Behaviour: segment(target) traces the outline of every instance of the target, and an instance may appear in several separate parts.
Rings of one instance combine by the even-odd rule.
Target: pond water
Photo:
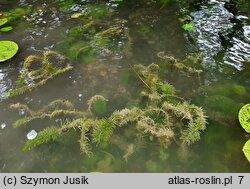
[[[18,54],[10,60],[0,63],[0,172],[250,172],[250,166],[241,149],[250,137],[241,127],[237,118],[239,109],[250,101],[250,1],[243,1],[217,0],[195,1],[169,1],[170,3],[162,4],[157,1],[142,0],[135,2],[127,0],[120,2],[114,0],[100,1],[76,0],[16,0],[10,1],[0,0],[0,13],[10,12],[20,7],[19,14],[25,14],[11,22],[13,31],[0,33],[0,40],[11,40],[17,42],[20,48]],[[170,72],[165,79],[176,88],[178,96],[203,108],[208,116],[207,128],[201,135],[201,140],[191,146],[185,153],[175,144],[171,145],[162,156],[154,151],[158,144],[148,141],[139,148],[132,152],[128,159],[113,145],[119,143],[121,149],[133,149],[133,144],[123,139],[123,135],[130,135],[125,132],[117,133],[113,138],[110,146],[103,147],[93,146],[93,155],[89,157],[80,153],[78,140],[79,136],[76,132],[65,134],[64,138],[52,143],[46,144],[27,152],[21,151],[27,139],[26,135],[32,130],[38,132],[52,124],[58,124],[58,120],[53,121],[43,120],[35,120],[20,128],[13,128],[12,123],[28,114],[22,107],[15,111],[9,109],[10,105],[18,102],[27,105],[33,110],[38,110],[52,101],[58,99],[66,99],[72,102],[75,108],[85,112],[88,108],[86,101],[96,94],[105,96],[108,100],[108,109],[109,113],[129,106],[138,95],[138,88],[142,86],[131,77],[131,65],[138,64],[148,65],[160,61],[156,54],[161,51],[180,59],[184,59],[187,55],[204,54],[199,66],[203,71],[200,81],[193,77],[186,77],[180,72]],[[16,80],[21,73],[25,58],[31,55],[40,55],[47,50],[55,50],[68,57],[74,69],[53,78],[30,92],[11,98],[6,98],[7,91],[17,87]],[[109,42],[100,40],[96,34],[105,35],[110,28],[117,32]],[[79,27],[89,22],[90,16],[92,20],[98,20],[98,24],[79,32]],[[181,28],[185,22],[196,26],[194,30],[186,31]],[[80,42],[80,38],[85,40]]]

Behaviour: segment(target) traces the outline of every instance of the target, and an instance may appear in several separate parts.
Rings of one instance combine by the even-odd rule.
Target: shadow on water
[[[244,6],[228,1],[219,0],[195,1],[172,1],[177,3],[165,5],[157,5],[152,1],[128,1],[120,5],[111,0],[104,3],[85,1],[50,1],[22,0],[10,1],[0,0],[0,12],[8,11],[18,7],[30,7],[32,11],[13,24],[15,29],[8,33],[0,33],[1,40],[14,40],[20,45],[20,52],[12,59],[0,65],[0,130],[0,172],[92,172],[96,171],[105,172],[250,172],[250,167],[241,150],[243,145],[249,137],[242,129],[237,120],[238,111],[243,104],[249,103],[250,81],[249,77],[250,71],[249,64],[250,54],[250,42],[249,9],[245,10]],[[111,105],[109,112],[126,107],[134,100],[139,86],[131,76],[129,71],[131,64],[142,64],[146,65],[157,61],[156,55],[160,50],[179,58],[183,58],[189,53],[203,52],[204,56],[201,68],[205,71],[201,85],[191,78],[185,80],[174,72],[166,76],[177,89],[179,93],[183,93],[190,101],[204,108],[208,116],[207,130],[202,134],[200,141],[192,146],[188,151],[174,144],[164,153],[158,154],[152,150],[156,148],[158,144],[154,143],[146,143],[140,151],[134,153],[126,162],[117,147],[101,148],[93,147],[94,155],[89,158],[80,154],[79,145],[77,141],[77,133],[72,132],[54,143],[44,145],[29,152],[22,152],[22,148],[26,140],[26,134],[33,129],[38,132],[50,125],[58,123],[50,121],[35,121],[21,128],[15,129],[11,126],[14,121],[25,115],[25,110],[13,111],[9,109],[10,104],[19,102],[27,105],[32,109],[37,110],[55,99],[67,99],[74,103],[77,109],[85,112],[88,108],[86,102],[93,95],[100,94],[108,98]],[[90,43],[89,49],[93,48],[93,44],[90,40],[95,32],[100,32],[108,26],[116,27],[122,21],[124,34],[123,38],[114,38],[110,46],[100,46],[105,42],[96,40],[98,49],[93,57],[83,58],[77,54],[76,59],[72,59],[74,69],[50,81],[45,85],[29,93],[10,99],[4,100],[7,91],[16,87],[15,81],[20,73],[25,58],[30,55],[39,55],[46,50],[55,50],[60,42],[64,42],[67,52],[80,40],[85,40],[83,44]],[[94,12],[92,16],[101,20],[106,15],[104,24],[97,24],[82,35],[70,29],[86,24],[87,20],[81,21],[70,17],[76,13],[89,14],[90,10]],[[119,144],[122,149],[126,148],[130,141],[125,141],[122,135],[129,135],[129,131],[116,134],[112,140],[112,144]],[[132,38],[132,55],[128,58],[126,51],[116,52],[126,46],[125,36],[127,30]],[[196,29],[189,31],[182,31],[180,17],[186,17],[184,21],[195,25]],[[66,56],[76,56],[73,51]],[[92,55],[90,51],[83,51]]]

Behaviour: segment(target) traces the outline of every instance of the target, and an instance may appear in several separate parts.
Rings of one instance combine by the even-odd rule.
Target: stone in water
[[[0,127],[2,128],[0,129],[4,129],[6,126],[5,122],[4,124],[3,122]]]
[[[32,130],[26,135],[28,140],[32,140],[36,138],[37,134],[38,133],[34,130]]]

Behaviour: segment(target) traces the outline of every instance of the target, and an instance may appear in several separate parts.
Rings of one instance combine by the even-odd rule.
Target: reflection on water
[[[240,70],[242,69],[242,62],[248,60],[250,56],[249,25],[246,24],[249,18],[243,15],[235,15],[228,9],[226,5],[227,1],[214,1],[210,0],[206,5],[203,5],[196,11],[190,13],[193,18],[194,19],[190,22],[195,25],[197,28],[189,33],[191,37],[194,41],[196,46],[204,53],[204,61],[215,64],[217,57],[219,57],[221,53],[225,54],[223,60],[218,61],[224,61],[224,63],[229,64]],[[246,25],[240,29],[240,31],[235,31],[240,25]]]
[[[206,5],[208,6],[201,7],[201,9],[196,12],[192,12],[191,14],[194,18],[192,22],[197,28],[189,33],[196,42],[199,49],[203,51],[205,55],[205,60],[214,62],[214,58],[220,50],[222,50],[223,46],[222,46],[220,37],[221,35],[226,36],[229,32],[233,25],[230,20],[233,16],[233,14],[228,11],[224,6],[224,3],[215,3],[211,4]]]
[[[244,66],[243,65],[245,60],[250,60],[250,26],[245,26],[241,29],[243,29],[243,32],[240,33],[242,34],[235,37],[234,36],[230,42],[232,45],[233,46],[228,49],[227,49],[225,54],[224,61],[226,63],[235,66],[238,70],[242,70]]]
[[[10,66],[5,67],[1,66],[0,69],[0,100],[4,98],[6,94],[7,91],[11,88],[12,84],[11,76],[13,73],[13,68],[12,70]]]

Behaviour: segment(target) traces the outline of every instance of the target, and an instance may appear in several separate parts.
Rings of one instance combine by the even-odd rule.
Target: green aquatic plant
[[[3,13],[4,17],[10,22],[12,22],[17,21],[17,20],[22,18],[24,16],[30,13],[31,13],[32,9],[31,11],[31,8],[27,7],[23,8],[25,7],[19,7],[15,8],[10,10],[11,11],[5,12]]]
[[[0,41],[0,62],[3,62],[10,59],[17,53],[19,48],[17,43],[16,43],[12,41]]]
[[[8,32],[14,29],[13,28],[12,26],[7,26],[0,29],[1,32]]]
[[[130,145],[125,145],[123,158],[126,162],[130,156],[133,155],[136,148],[138,151],[137,145],[138,141],[144,140],[158,143],[160,148],[159,153],[163,155],[163,149],[165,150],[174,142],[183,147],[187,147],[194,143],[200,139],[200,133],[205,129],[206,121],[206,116],[201,108],[187,102],[176,96],[174,87],[166,82],[162,81],[159,76],[160,68],[157,64],[152,64],[146,67],[141,65],[137,65],[133,67],[133,72],[135,72],[142,84],[141,97],[141,106],[136,106],[115,111],[105,117],[96,118],[95,114],[102,115],[106,114],[107,108],[107,99],[100,95],[95,95],[87,101],[88,107],[88,111],[83,112],[75,109],[73,104],[68,101],[63,100],[59,100],[52,102],[48,105],[37,111],[32,111],[26,105],[18,104],[11,105],[11,109],[23,109],[28,115],[12,123],[14,127],[18,127],[38,119],[61,120],[57,126],[48,127],[44,130],[38,133],[38,135],[35,139],[26,142],[23,150],[29,150],[44,143],[52,142],[60,137],[64,137],[63,133],[70,132],[70,130],[78,131],[79,135],[79,139],[80,151],[88,156],[92,155],[92,144],[105,148],[110,142],[115,135],[123,130],[131,130],[130,134],[126,136],[134,140]],[[115,143],[119,146],[119,142]]]
[[[164,52],[158,52],[157,55],[160,60],[161,67],[162,66],[169,66],[178,70],[178,71],[182,71],[188,74],[193,75],[200,77],[200,74],[203,72],[200,68],[199,70],[201,60],[202,60],[203,55],[200,53],[194,56],[187,56],[186,59],[182,60],[179,60],[175,58],[172,56],[170,56]]]
[[[10,25],[12,24],[24,16],[30,13],[31,11],[31,9],[29,8],[24,8],[18,7],[16,8],[11,10],[7,12],[4,12],[2,15],[3,18],[0,19],[0,31],[3,32],[8,32],[12,30],[13,30],[13,26]]]
[[[243,148],[243,150],[244,154],[249,162],[250,162],[250,140],[248,140],[245,144]]]
[[[238,115],[239,121],[241,125],[246,132],[250,133],[250,104],[247,104],[243,106],[240,110]]]
[[[239,121],[244,130],[248,133],[250,133],[250,104],[247,104],[243,106],[240,110],[238,115]],[[248,140],[243,147],[243,149],[242,149],[244,154],[249,162],[250,162],[250,140]]]
[[[101,115],[107,112],[107,102],[108,100],[102,96],[100,95],[97,95],[93,96],[90,100],[89,99],[87,103],[88,105],[88,110],[92,112],[95,112],[95,114],[100,115]]]
[[[186,24],[182,25],[182,28],[187,31],[195,30],[196,28],[197,27],[193,24],[189,23],[190,24]]]
[[[247,91],[245,87],[241,85],[234,83],[219,83],[221,84],[216,84],[209,86],[203,87],[203,91],[204,91],[209,95],[220,95],[228,97],[233,99],[240,98],[242,99],[245,96],[243,95],[247,95]]]
[[[21,74],[16,82],[18,86],[17,88],[9,91],[7,97],[11,97],[23,94],[27,91],[30,91],[40,86],[45,84],[46,82],[54,77],[72,69],[72,67],[63,56],[54,51],[45,51],[42,56],[34,56],[32,55],[26,58],[23,65]],[[32,80],[32,82],[28,84],[28,80]],[[56,61],[54,60],[52,59],[56,59]]]
[[[8,19],[6,18],[1,18],[0,21],[0,27],[4,26],[8,21]]]
[[[98,55],[108,57],[116,56],[118,52],[119,53],[124,53],[125,56],[129,56],[130,54],[132,42],[131,38],[127,29],[125,26],[126,21],[121,19],[116,19],[112,21],[102,20],[104,19],[98,19],[94,17],[90,17],[89,19],[82,21],[82,25],[73,26],[69,31],[65,39],[57,44],[56,47],[57,50],[68,57],[72,60],[76,60],[87,63],[95,60]]]

